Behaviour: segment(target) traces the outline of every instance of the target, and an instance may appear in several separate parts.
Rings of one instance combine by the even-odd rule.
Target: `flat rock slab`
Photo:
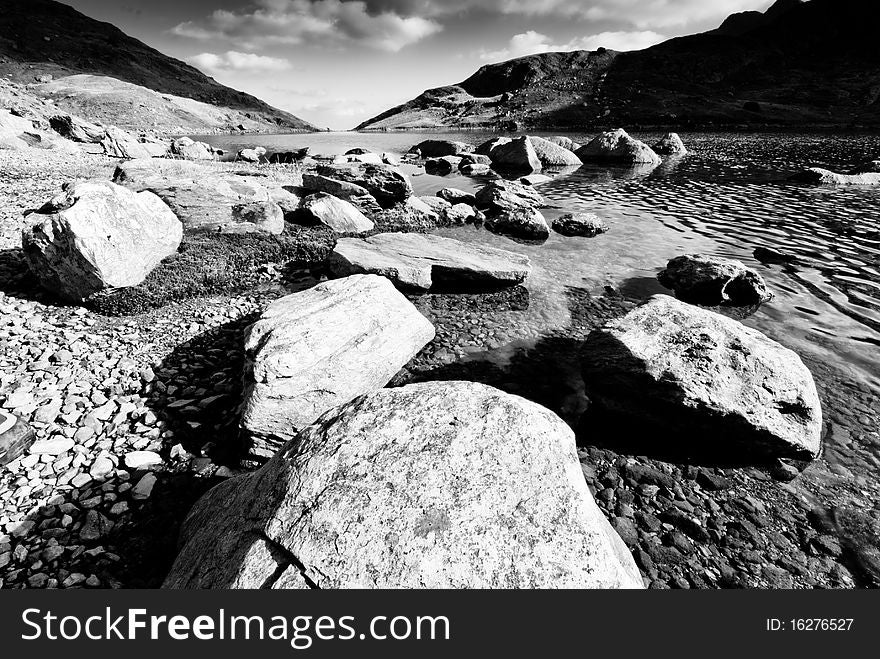
[[[821,447],[822,410],[812,375],[795,353],[734,319],[659,294],[625,316],[591,333],[585,347],[584,376],[591,401],[627,420],[638,420],[656,431],[646,430],[647,439],[663,452],[689,451],[736,462],[772,458],[815,459]],[[661,436],[674,445],[661,446]]]
[[[556,414],[532,402],[473,382],[433,382],[371,392],[331,411],[301,433],[257,473],[221,483],[198,502],[183,526],[180,552],[163,586],[167,588],[271,588],[275,589],[406,588],[643,588],[643,582],[630,552],[594,503],[578,461],[573,432]]]
[[[880,173],[874,172],[866,172],[854,174],[843,174],[820,168],[810,168],[793,176],[792,180],[799,182],[817,185],[842,186],[876,186],[880,185]]]
[[[435,336],[434,327],[386,278],[370,275],[358,275],[329,282],[275,301],[247,331],[245,336],[246,370],[242,426],[250,433],[269,440],[256,442],[253,457],[271,457],[279,443],[290,439],[329,409],[383,386]]]
[[[530,275],[531,267],[529,257],[504,250],[465,243],[454,239],[424,234],[387,233],[373,236],[363,240],[347,238],[339,240],[330,260],[330,268],[338,277],[359,273],[378,274],[387,277],[403,288],[426,291],[435,286],[509,286],[521,283]]]

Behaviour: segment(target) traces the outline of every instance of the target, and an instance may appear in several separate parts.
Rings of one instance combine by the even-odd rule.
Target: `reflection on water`
[[[663,291],[654,278],[669,258],[685,253],[700,252],[739,259],[763,274],[777,298],[744,321],[792,348],[837,365],[861,381],[880,386],[880,198],[880,188],[815,188],[787,183],[789,175],[807,166],[821,166],[846,172],[863,161],[880,157],[880,136],[682,134],[691,154],[684,158],[669,159],[655,169],[622,169],[589,165],[562,173],[539,188],[553,208],[544,213],[550,221],[564,212],[586,210],[600,214],[612,230],[593,239],[553,237],[541,246],[521,245],[476,228],[442,230],[442,234],[525,253],[532,258],[536,271],[529,284],[533,309],[551,331],[567,323],[565,289],[572,286],[600,294],[608,285],[627,295],[640,297]],[[366,134],[341,133],[311,135],[211,137],[205,140],[230,149],[257,144],[280,150],[309,145],[314,153],[337,154],[355,146],[400,153],[431,135],[391,133]],[[417,194],[431,194],[446,186],[475,190],[481,182],[456,175],[439,177],[423,174],[412,177]],[[752,256],[756,247],[772,247],[796,258],[791,264],[764,264]],[[468,133],[441,137],[475,143],[483,141],[488,135]],[[580,142],[589,136],[571,135]],[[636,135],[648,141],[654,135]]]

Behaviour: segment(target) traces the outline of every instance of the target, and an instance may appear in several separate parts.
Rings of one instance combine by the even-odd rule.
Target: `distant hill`
[[[670,40],[645,50],[621,53],[605,50],[539,54],[481,68],[474,76],[457,85],[433,89],[358,126],[364,130],[395,130],[411,128],[588,129],[607,126],[719,128],[880,126],[880,40],[875,36],[880,4],[871,0],[779,0],[765,12],[745,12],[731,16],[715,31]]]
[[[51,0],[0,0],[0,73],[16,82],[33,83],[38,77],[48,75],[59,78],[80,74],[109,77],[163,94],[191,99],[222,108],[228,108],[239,112],[252,121],[251,129],[315,130],[314,126],[288,113],[275,108],[250,95],[222,85],[190,65],[166,55],[127,35],[111,24],[91,19],[67,5]],[[67,84],[71,85],[84,78],[76,78]]]

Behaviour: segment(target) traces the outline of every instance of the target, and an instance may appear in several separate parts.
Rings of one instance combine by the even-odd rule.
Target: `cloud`
[[[643,49],[664,41],[667,37],[652,31],[623,32],[625,31],[605,32],[574,39],[564,44],[556,44],[546,35],[531,30],[512,37],[506,48],[494,51],[480,51],[478,55],[482,60],[496,62],[541,53],[580,50],[595,50],[600,47],[621,51]]]
[[[442,26],[434,20],[418,16],[403,16],[391,10],[372,11],[364,0],[256,0],[255,8],[241,12],[216,10],[203,21],[181,23],[171,30],[174,34],[200,40],[227,39],[236,44],[253,48],[271,44],[290,44],[313,43],[337,44],[343,42],[352,42],[387,51],[396,52],[407,46],[442,30]]]
[[[200,69],[210,73],[234,71],[242,71],[256,73],[274,72],[287,70],[291,68],[291,63],[286,59],[259,55],[251,53],[244,53],[230,50],[222,54],[217,54],[205,52],[188,58],[187,62]]]

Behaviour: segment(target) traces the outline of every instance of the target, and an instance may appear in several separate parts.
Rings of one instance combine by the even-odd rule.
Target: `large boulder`
[[[251,163],[258,163],[265,157],[267,150],[263,147],[258,147],[248,148],[240,150],[237,155],[238,160]]]
[[[520,172],[533,172],[542,170],[542,164],[530,139],[526,135],[506,143],[500,144],[491,150],[490,156],[495,167],[502,169],[514,170]]]
[[[491,158],[493,150],[500,146],[508,144],[512,141],[512,138],[506,137],[495,137],[479,145],[475,150],[475,154],[487,156]]]
[[[543,196],[532,188],[515,182],[500,179],[490,182],[478,191],[475,196],[478,208],[495,211],[525,208],[537,208],[546,204]]]
[[[576,151],[576,155],[584,162],[594,160],[636,165],[641,164],[659,165],[663,160],[649,147],[645,143],[631,137],[622,128],[603,133]]]
[[[581,237],[594,237],[609,230],[608,225],[594,213],[580,212],[581,213],[566,214],[554,220],[552,226],[553,230],[562,235],[572,237],[576,236]]]
[[[370,220],[352,204],[346,201],[325,193],[316,193],[303,200],[301,208],[301,214],[307,217],[313,222],[322,224],[341,234],[359,234],[374,230],[374,223]]]
[[[643,588],[643,583],[631,554],[593,501],[578,463],[573,432],[554,413],[530,401],[473,382],[433,382],[372,392],[324,415],[258,472],[219,484],[197,503],[182,527],[180,552],[164,584],[165,588],[270,588],[274,589],[431,588]]]
[[[23,233],[23,248],[30,269],[45,288],[73,301],[81,301],[100,291],[137,285],[165,258],[176,252],[182,238],[182,225],[172,211],[154,194],[146,191],[137,193],[107,181],[91,181],[67,186],[64,192],[54,198],[36,213],[27,217],[40,220]]]
[[[584,375],[590,400],[602,409],[620,414],[623,419],[642,422],[679,445],[658,445],[656,450],[666,453],[681,450],[697,455],[737,461],[755,457],[813,459],[819,455],[822,418],[820,403],[812,376],[795,353],[734,319],[659,294],[625,316],[590,334],[585,348]]]
[[[687,302],[712,306],[726,305],[737,306],[749,306],[763,303],[773,299],[762,276],[739,261],[704,255],[684,255],[668,261],[667,268],[658,274],[658,279],[662,285],[674,291],[676,297]]]
[[[153,158],[153,152],[148,146],[140,142],[137,137],[126,131],[113,126],[106,128],[105,134],[100,143],[104,151],[105,155],[116,158],[136,159]]]
[[[367,190],[383,208],[391,208],[396,204],[404,201],[413,194],[413,189],[408,176],[399,169],[388,165],[356,164],[337,164],[318,166],[317,174],[332,179],[356,185]],[[334,194],[331,190],[324,191]]]
[[[302,187],[306,190],[312,192],[321,192],[333,195],[338,198],[350,201],[369,198],[375,202],[367,189],[359,185],[329,177],[311,173],[304,173],[302,177]]]
[[[19,150],[25,150],[33,148],[42,149],[52,149],[70,152],[75,152],[76,148],[72,143],[54,133],[50,133],[35,127],[34,122],[30,120],[13,114],[7,110],[0,108],[0,149]]]
[[[61,114],[49,117],[49,123],[53,130],[60,134],[61,136],[76,142],[99,144],[104,138],[106,134],[105,128],[69,114]]]
[[[652,146],[652,150],[659,155],[674,157],[686,156],[688,152],[683,142],[677,133],[671,132],[668,133],[656,143]]]
[[[515,208],[500,210],[488,216],[484,224],[487,229],[495,233],[509,237],[529,241],[544,241],[548,239],[550,234],[550,228],[541,212],[535,208]]]
[[[188,137],[182,137],[174,140],[171,144],[171,153],[181,158],[189,160],[215,160],[215,149],[206,143],[195,141]]]
[[[872,172],[867,172],[855,174],[842,174],[821,168],[809,168],[793,176],[792,180],[798,182],[816,185],[843,186],[873,186],[880,185],[880,173]]]
[[[450,174],[457,169],[460,159],[455,156],[445,156],[443,157],[431,158],[427,160],[424,165],[426,174],[440,176],[445,176]]]
[[[546,140],[561,147],[573,152],[577,150],[581,145],[575,142],[571,138],[564,136],[552,136],[545,138]]]
[[[546,139],[535,136],[529,136],[529,141],[532,145],[542,165],[546,167],[568,167],[581,166],[583,163],[572,151]]]
[[[462,202],[471,206],[476,206],[476,196],[472,193],[456,188],[447,187],[442,189],[436,193],[436,196],[454,205]]]
[[[426,140],[416,145],[410,149],[410,153],[414,153],[418,152],[422,158],[437,158],[447,156],[461,156],[473,152],[474,148],[473,146],[462,142],[446,140]]]
[[[426,291],[434,287],[488,287],[498,287],[519,284],[527,278],[531,269],[528,257],[511,252],[433,235],[410,233],[385,233],[363,239],[339,239],[329,262],[331,271],[338,276],[365,273],[383,275],[405,289]]]
[[[256,437],[253,457],[270,457],[282,442],[290,439],[328,410],[362,394],[382,387],[434,337],[434,327],[386,278],[370,275],[357,275],[321,284],[309,290],[288,296],[273,302],[247,331],[245,338],[246,370],[242,427]]]

